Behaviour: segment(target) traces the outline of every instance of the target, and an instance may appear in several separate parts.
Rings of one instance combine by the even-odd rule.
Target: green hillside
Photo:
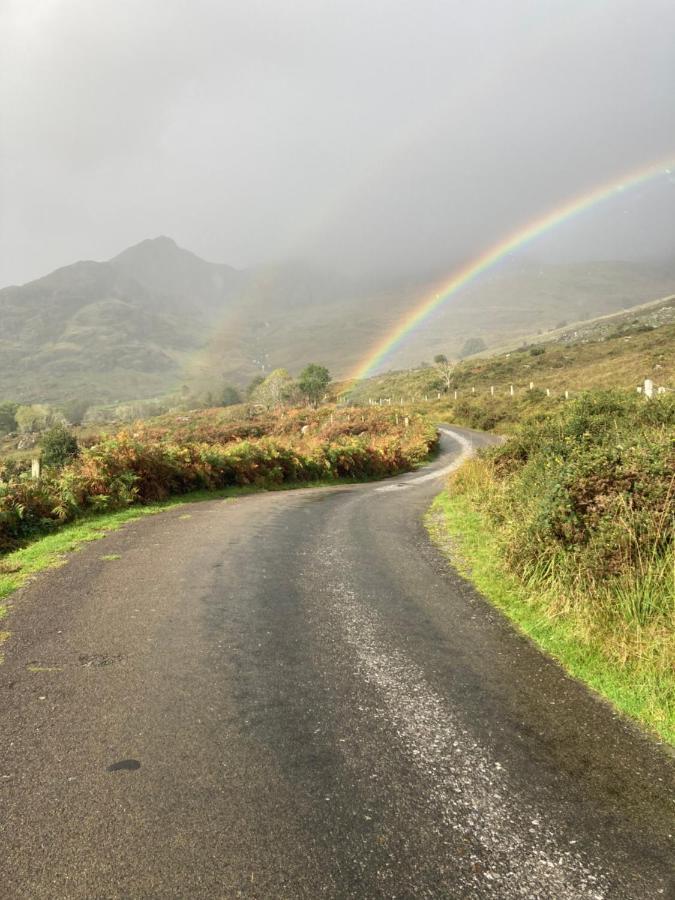
[[[186,384],[198,390],[228,382],[243,385],[259,372],[283,367],[295,372],[310,360],[321,360],[337,377],[348,374],[401,319],[435,289],[430,283],[387,284],[359,281],[296,262],[244,271],[205,261],[164,237],[142,242],[106,262],[79,262],[25,285],[0,289],[0,400],[58,402],[75,397],[99,404],[158,396]],[[482,279],[447,302],[429,321],[412,333],[387,363],[393,367],[412,366],[441,352],[456,359],[468,337],[481,338],[489,349],[520,341],[561,324],[614,313],[674,291],[675,274],[670,266],[605,262],[563,266],[513,265]]]
[[[0,396],[20,400],[60,400],[74,395],[97,401],[149,396],[171,389],[180,377],[183,356],[203,345],[214,307],[227,301],[235,289],[239,275],[229,268],[205,263],[165,238],[144,242],[108,262],[79,262],[26,285],[0,290]]]
[[[653,315],[660,319],[671,315],[673,309],[666,309],[664,315],[658,307],[631,318],[617,317],[610,329],[607,321],[596,323],[595,332],[589,328],[584,337],[570,333],[568,341],[559,338],[498,355],[468,359],[451,368],[449,390],[445,392],[439,369],[430,367],[390,373],[365,380],[354,387],[348,398],[354,403],[379,402],[380,397],[395,403],[433,408],[436,415],[475,427],[504,427],[519,420],[530,411],[559,401],[567,390],[572,397],[585,390],[619,388],[635,391],[647,379],[651,379],[655,386],[675,391],[675,320],[654,327],[643,320]]]

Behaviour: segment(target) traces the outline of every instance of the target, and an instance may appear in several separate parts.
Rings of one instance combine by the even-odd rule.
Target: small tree
[[[437,354],[434,358],[434,363],[442,378],[445,392],[449,390],[451,383],[451,378],[452,366],[447,357],[443,354]]]
[[[265,375],[259,374],[254,377],[251,381],[246,389],[246,395],[248,398],[252,397],[255,392],[260,385],[262,385],[265,380]]]
[[[43,464],[47,467],[61,467],[65,465],[79,453],[78,443],[72,432],[64,424],[59,424],[48,430],[43,436],[40,442],[42,452],[41,456]]]
[[[238,389],[234,386],[229,384],[225,384],[220,392],[219,405],[224,406],[224,407],[241,403],[241,397]]]
[[[16,411],[15,416],[18,430],[23,433],[32,433],[44,430],[58,421],[60,417],[54,415],[53,411],[46,405],[42,404],[20,405]]]
[[[460,354],[462,358],[484,351],[486,348],[486,344],[482,338],[470,338],[465,341]]]
[[[324,395],[327,388],[331,381],[331,377],[327,367],[312,363],[306,366],[300,374],[298,381],[298,388],[310,404],[316,406]]]
[[[15,416],[17,409],[17,404],[9,402],[0,403],[0,434],[6,434],[17,430],[17,424]]]
[[[251,395],[252,402],[269,410],[289,402],[294,398],[296,385],[289,373],[282,367],[271,372],[255,389]]]
[[[62,411],[66,421],[72,425],[81,425],[89,408],[89,401],[73,398],[66,401],[62,406]]]

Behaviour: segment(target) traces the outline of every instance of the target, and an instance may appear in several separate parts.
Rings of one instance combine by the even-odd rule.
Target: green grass
[[[636,661],[621,666],[604,653],[600,636],[583,633],[573,618],[550,614],[546,596],[539,589],[531,590],[502,565],[500,547],[488,518],[474,507],[466,495],[450,495],[445,491],[434,502],[427,516],[426,523],[432,537],[464,576],[543,650],[559,661],[569,674],[585,683],[615,706],[618,710],[632,718],[667,742],[675,743],[675,680],[673,676]]]

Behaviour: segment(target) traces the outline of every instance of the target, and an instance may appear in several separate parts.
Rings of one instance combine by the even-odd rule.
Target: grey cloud
[[[675,6],[662,0],[598,2],[571,0],[480,0],[476,3],[390,0],[317,0],[225,2],[166,0],[9,0],[0,9],[0,53],[5,61],[0,79],[0,283],[23,281],[80,257],[104,258],[147,236],[165,232],[204,257],[243,266],[290,256],[311,258],[345,269],[413,273],[447,268],[568,197],[648,161],[675,154],[674,54]],[[596,211],[528,250],[551,258],[659,255],[673,250],[675,194],[664,180]]]

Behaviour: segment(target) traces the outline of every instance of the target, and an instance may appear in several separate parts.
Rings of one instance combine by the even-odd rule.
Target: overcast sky
[[[285,0],[0,0],[0,284],[19,283],[81,258],[104,259],[146,237],[167,234],[205,258],[244,267],[287,257],[318,259],[341,269],[418,272],[452,266],[570,196],[649,162],[675,156],[675,2],[669,0]],[[675,256],[675,183],[665,176],[563,226],[526,250],[528,254],[548,259]]]

